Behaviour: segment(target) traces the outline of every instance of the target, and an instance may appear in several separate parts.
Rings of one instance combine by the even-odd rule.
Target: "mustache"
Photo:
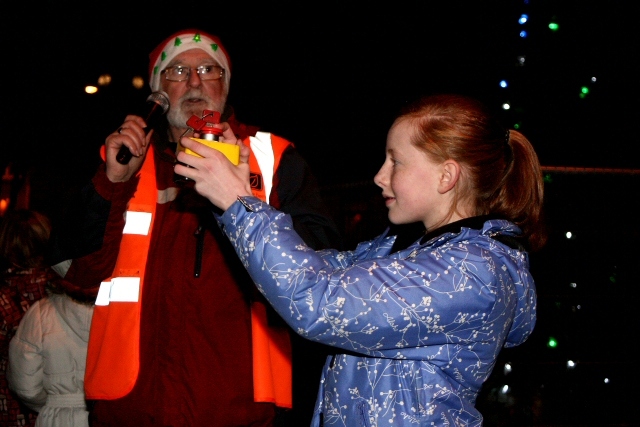
[[[189,100],[194,99],[200,99],[206,101],[207,103],[211,103],[212,99],[206,94],[201,90],[197,89],[191,89],[179,98],[179,102],[182,103]]]

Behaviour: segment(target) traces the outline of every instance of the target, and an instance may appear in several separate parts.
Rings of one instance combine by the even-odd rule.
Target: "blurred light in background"
[[[107,74],[102,74],[98,79],[98,85],[101,86],[106,86],[110,84],[112,79],[111,75]]]
[[[137,89],[139,89],[143,88],[144,84],[145,83],[143,78],[139,76],[135,76],[132,80],[132,86]]]

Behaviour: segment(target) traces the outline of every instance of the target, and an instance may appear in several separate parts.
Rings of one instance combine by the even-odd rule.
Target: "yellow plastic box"
[[[193,140],[201,143],[217,150],[221,152],[235,165],[239,165],[239,158],[240,148],[238,145],[223,143],[215,141],[208,140],[196,138],[189,138]],[[185,148],[185,153],[198,157],[203,157],[187,148]]]

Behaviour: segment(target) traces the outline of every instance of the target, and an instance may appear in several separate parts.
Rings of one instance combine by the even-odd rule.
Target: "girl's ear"
[[[453,189],[460,177],[461,171],[461,167],[455,160],[449,159],[442,163],[441,168],[442,168],[442,172],[438,188],[439,193],[443,194]]]

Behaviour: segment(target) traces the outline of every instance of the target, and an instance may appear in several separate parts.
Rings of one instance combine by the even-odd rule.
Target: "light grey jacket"
[[[10,342],[7,375],[9,386],[27,406],[39,412],[35,427],[45,426],[60,427],[88,427],[88,412],[86,406],[84,392],[84,380],[88,337],[94,306],[79,303],[64,295],[54,294],[40,300],[33,304],[22,319],[16,334]]]

